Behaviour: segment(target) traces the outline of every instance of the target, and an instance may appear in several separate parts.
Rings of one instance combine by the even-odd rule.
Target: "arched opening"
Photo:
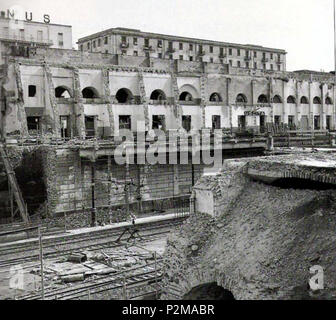
[[[308,104],[309,102],[308,103],[308,98],[304,96],[302,96],[300,102],[302,104]]]
[[[210,96],[209,101],[212,102],[222,102],[222,99],[219,93],[215,92],[216,93],[212,93]]]
[[[166,96],[164,92],[161,90],[157,89],[155,90],[151,93],[150,98],[151,100],[162,101],[166,100]]]
[[[295,98],[292,96],[288,96],[287,101],[288,104],[295,104]]]
[[[193,101],[193,96],[191,95],[192,94],[186,91],[185,91],[181,93],[179,99],[181,101]]]
[[[95,88],[91,87],[87,87],[82,90],[82,94],[83,98],[88,99],[100,98],[99,97],[98,91]]]
[[[332,105],[333,103],[331,98],[330,97],[326,97],[325,102],[326,105]]]
[[[247,99],[245,95],[240,93],[240,94],[237,95],[236,99],[236,103],[247,103]]]
[[[129,89],[123,88],[121,89],[119,89],[116,94],[116,98],[119,104],[120,103],[129,103],[131,102],[133,98],[133,94],[132,93]]]
[[[268,100],[266,95],[262,94],[258,97],[258,98],[257,102],[260,103],[268,103]]]
[[[314,104],[321,104],[321,99],[320,98],[316,96],[315,98],[314,96],[313,103]]]
[[[235,300],[235,299],[231,291],[227,290],[222,287],[217,285],[217,283],[213,282],[212,283],[208,283],[197,286],[193,288],[186,294],[182,297],[182,300]]]
[[[273,99],[273,103],[282,103],[282,100],[280,96],[279,95],[275,95]]]
[[[55,88],[55,97],[58,98],[71,98],[71,94],[69,89],[68,88],[63,86],[60,86]]]

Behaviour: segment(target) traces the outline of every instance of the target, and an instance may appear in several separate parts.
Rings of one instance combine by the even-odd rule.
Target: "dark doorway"
[[[331,129],[331,117],[332,116],[328,115],[326,117],[326,129],[329,130]]]
[[[71,136],[70,121],[69,116],[60,116],[60,122],[61,132],[61,136],[62,138],[66,138]]]
[[[221,127],[221,119],[220,115],[212,115],[212,127],[213,131],[215,129],[220,129]]]
[[[28,130],[30,134],[36,134],[40,133],[41,129],[40,124],[40,117],[36,117],[36,116],[34,117],[27,117],[27,122]]]
[[[320,128],[320,116],[316,115],[314,117],[314,130],[319,130]]]
[[[238,129],[241,131],[246,129],[246,117],[244,116],[238,116]]]
[[[95,135],[95,116],[85,116],[85,121],[86,137],[94,137]]]
[[[188,133],[191,129],[191,115],[183,115],[182,118],[182,126]]]
[[[165,125],[165,116],[163,115],[153,115],[152,118],[152,129],[158,129],[165,130],[166,126]]]
[[[260,132],[263,133],[265,132],[265,124],[266,126],[265,119],[265,115],[260,115]]]
[[[119,115],[119,129],[127,129],[131,130],[131,116],[129,115]]]

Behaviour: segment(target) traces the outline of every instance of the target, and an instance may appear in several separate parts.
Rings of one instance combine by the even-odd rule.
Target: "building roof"
[[[114,28],[107,29],[103,31],[89,35],[85,37],[79,38],[77,44],[80,44],[86,41],[112,34],[119,34],[131,36],[141,36],[145,37],[169,40],[176,41],[176,40],[189,42],[193,42],[197,43],[201,42],[205,44],[220,46],[228,46],[246,48],[259,50],[264,51],[278,52],[284,54],[288,53],[282,49],[270,48],[257,45],[245,44],[239,44],[227,42],[223,42],[203,39],[178,36],[168,35],[156,33],[148,32],[144,32],[138,29],[131,29],[118,27]]]

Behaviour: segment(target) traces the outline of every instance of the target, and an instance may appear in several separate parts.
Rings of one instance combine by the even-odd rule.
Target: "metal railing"
[[[9,33],[1,33],[0,31],[0,39],[4,41],[9,40],[7,41],[26,42],[30,42],[41,43],[49,45],[53,45],[53,41],[49,39],[40,39],[36,38],[31,35],[18,34],[7,32]]]

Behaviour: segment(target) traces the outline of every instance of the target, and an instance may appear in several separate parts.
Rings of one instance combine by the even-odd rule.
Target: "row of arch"
[[[248,101],[245,95],[241,93],[237,95],[236,99],[236,103],[248,103]],[[270,102],[266,95],[263,94],[258,97],[257,103],[268,103]],[[295,104],[297,99],[293,96],[291,95],[287,97],[287,103],[290,104]],[[282,99],[279,95],[275,95],[272,102],[275,103],[282,103]],[[309,104],[309,100],[306,96],[302,96],[300,99],[300,103],[303,104]],[[313,99],[313,104],[321,104],[321,98],[317,96],[316,95]],[[333,103],[332,99],[330,97],[326,97],[325,100],[325,104],[330,105],[334,104]]]
[[[117,91],[116,96],[116,100],[120,103],[126,103],[132,101],[134,98],[134,96],[130,90],[126,88],[122,88]],[[71,90],[64,86],[60,86],[55,88],[55,94],[56,98],[72,98]],[[95,88],[91,87],[87,87],[82,90],[82,94],[83,98],[90,99],[98,98],[100,97],[98,92]],[[162,101],[168,100],[165,94],[161,89],[156,89],[151,93],[150,98],[151,100]],[[179,99],[181,101],[193,101],[194,99],[193,95],[188,91],[184,91],[180,94]],[[209,101],[216,102],[221,102],[222,98],[219,93],[215,92],[210,95]]]
[[[116,100],[120,103],[126,103],[131,102],[134,98],[133,94],[128,88],[122,88],[117,91],[116,96]],[[55,88],[55,94],[56,98],[72,98],[71,90],[64,86],[60,86]],[[82,94],[83,98],[89,99],[100,98],[98,91],[92,87],[87,87],[82,90]],[[161,89],[156,89],[151,93],[150,98],[151,100],[162,101],[168,100],[165,94]],[[193,101],[194,99],[193,95],[188,91],[184,91],[180,94],[179,99],[181,101]],[[221,95],[217,92],[215,92],[210,95],[209,100],[211,102],[223,102]],[[243,94],[241,93],[236,96],[236,103],[241,103],[245,104],[248,103],[248,98]],[[268,103],[270,102],[267,96],[263,94],[258,97],[257,103]],[[287,97],[287,104],[296,104],[296,98],[291,95]],[[282,98],[278,95],[274,95],[272,103],[282,103]],[[300,104],[309,104],[309,100],[305,95],[300,98]],[[321,98],[316,95],[313,99],[313,104],[321,104]],[[330,97],[325,97],[325,105],[331,105],[334,103]]]

